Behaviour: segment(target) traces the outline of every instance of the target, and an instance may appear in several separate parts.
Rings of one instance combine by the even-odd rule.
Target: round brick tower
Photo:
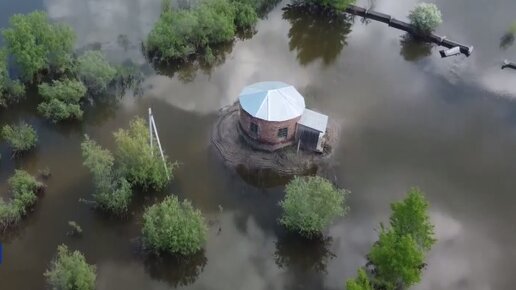
[[[295,143],[295,136],[297,124],[303,113],[305,108],[305,104],[303,96],[291,85],[281,82],[259,82],[244,88],[240,94],[239,98],[240,114],[240,127],[243,137],[253,146],[261,150],[273,151]]]

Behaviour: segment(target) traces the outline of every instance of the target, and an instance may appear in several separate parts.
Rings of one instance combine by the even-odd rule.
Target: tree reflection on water
[[[329,250],[332,243],[332,237],[319,237],[311,239],[307,239],[295,234],[289,234],[283,237],[280,237],[276,243],[275,261],[278,266],[282,268],[287,268],[304,271],[305,272],[312,271],[326,273],[327,263],[336,256],[336,255]]]
[[[427,42],[423,40],[416,38],[411,35],[407,33],[402,36],[400,40],[400,47],[401,45],[400,53],[406,61],[416,61],[428,56],[431,55],[433,46],[432,43]]]
[[[307,65],[320,58],[326,66],[334,62],[346,44],[347,35],[351,32],[351,28],[353,17],[345,14],[337,14],[307,6],[301,5],[289,5],[284,9],[283,18],[290,22],[291,26],[288,34],[289,38],[289,50],[297,50],[297,57],[301,65]]]
[[[173,287],[186,286],[195,282],[204,269],[207,262],[204,251],[200,251],[199,253],[189,256],[174,256],[170,255],[158,256],[151,255],[145,258],[144,264],[146,272],[154,279],[164,281],[168,283]]]

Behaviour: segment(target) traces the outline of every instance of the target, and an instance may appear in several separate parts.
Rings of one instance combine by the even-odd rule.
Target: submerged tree
[[[423,253],[414,239],[409,235],[400,236],[392,230],[382,230],[378,241],[374,244],[368,257],[374,267],[374,271],[375,275],[374,280],[375,285],[380,289],[393,290],[400,289],[404,289],[420,281],[422,272],[424,257]]]
[[[407,197],[402,201],[391,204],[392,213],[390,219],[390,225],[395,234],[401,236],[408,235],[412,237],[413,239],[422,250],[428,251],[436,241],[434,237],[434,227],[431,223],[428,214],[428,203],[425,199],[422,192],[417,188],[411,188],[407,194]]]
[[[25,92],[25,88],[19,81],[15,80],[11,80],[8,71],[7,50],[3,49],[0,49],[0,108],[6,106],[11,103],[15,103],[22,98]]]
[[[341,11],[345,10],[349,5],[353,4],[357,1],[355,0],[294,0],[299,3],[303,3],[317,5],[322,7],[329,8]]]
[[[87,51],[77,59],[77,73],[79,78],[90,91],[95,94],[103,93],[107,89],[109,84],[113,81],[117,73],[117,70],[109,64],[104,55],[99,51]]]
[[[130,126],[128,130],[121,129],[114,134],[117,147],[115,153],[116,161],[121,174],[134,186],[140,186],[146,189],[162,190],[168,183],[170,178],[173,177],[173,171],[176,167],[178,163],[170,163],[165,155],[165,166],[157,146],[151,147],[149,143],[150,135],[146,121],[140,118],[137,118],[130,122]]]
[[[36,132],[33,127],[23,121],[17,125],[4,125],[1,132],[2,137],[7,141],[15,154],[25,151],[27,151],[35,147],[38,139]]]
[[[296,177],[287,184],[286,189],[286,194],[283,200],[280,202],[283,212],[280,222],[288,229],[309,238],[319,235],[332,221],[336,217],[345,215],[347,208],[345,205],[345,197],[348,193],[347,191],[338,189],[333,186],[331,182],[322,177],[316,176],[312,177]]]
[[[11,200],[7,202],[0,198],[0,229],[4,230],[11,225],[16,224],[24,216],[25,216],[29,208],[34,205],[37,200],[37,192],[43,189],[44,185],[36,180],[33,176],[26,172],[21,170],[16,170],[14,175],[8,180],[9,186],[12,196]]]
[[[126,213],[132,196],[130,185],[124,177],[118,176],[113,167],[114,163],[114,159],[111,153],[107,150],[100,147],[96,142],[85,136],[85,140],[81,144],[82,153],[84,160],[84,164],[92,173],[95,186],[95,193],[93,194],[97,207],[103,210],[120,215]]]
[[[69,251],[65,244],[57,247],[57,256],[51,263],[50,267],[44,274],[50,287],[55,290],[91,290],[95,289],[96,275],[96,267],[87,263],[83,254],[78,251]]]
[[[25,80],[31,81],[35,75],[44,70],[51,71],[62,72],[69,68],[71,62],[73,49],[75,38],[75,34],[71,27],[65,24],[56,23],[52,23],[45,12],[39,11],[26,14],[16,14],[9,19],[9,27],[2,32],[9,54],[13,55],[16,64],[20,66]]]
[[[357,276],[356,278],[347,280],[346,283],[346,290],[373,290],[373,286],[364,268],[360,268],[358,271]]]
[[[189,201],[185,200],[181,203],[176,196],[167,196],[161,203],[153,205],[146,209],[143,218],[143,229],[142,227],[143,240],[145,247],[157,253],[163,252],[184,255],[190,255],[200,251],[206,240],[207,228],[204,218],[199,210],[194,208]]]
[[[44,117],[53,121],[54,122],[62,121],[68,119],[75,119],[79,120],[82,119],[83,113],[80,104],[81,99],[85,96],[87,89],[81,81],[66,79],[62,81],[54,80],[50,85],[45,83],[38,86],[38,90],[44,101],[38,105],[38,110]]]
[[[411,11],[408,17],[414,27],[423,33],[431,33],[436,27],[442,23],[442,16],[440,11],[436,5],[431,3],[420,3]]]

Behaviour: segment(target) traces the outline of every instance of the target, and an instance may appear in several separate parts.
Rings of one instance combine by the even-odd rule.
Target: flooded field
[[[501,44],[502,37],[515,17],[516,1],[496,0],[488,3],[478,0],[435,1],[443,13],[444,22],[436,33],[475,46],[473,55],[441,59],[437,47],[416,45],[404,40],[403,33],[379,23],[364,22],[359,18],[330,23],[327,19],[282,10],[286,2],[281,3],[258,23],[256,35],[223,48],[219,63],[208,69],[191,66],[152,68],[141,52],[141,43],[160,13],[160,0],[52,0],[4,1],[0,2],[0,27],[7,27],[9,15],[40,9],[46,11],[52,19],[66,22],[76,30],[78,47],[99,46],[113,63],[134,62],[145,75],[143,96],[126,95],[117,103],[85,111],[84,122],[55,125],[40,117],[30,101],[0,111],[0,124],[21,120],[28,122],[39,132],[38,148],[19,159],[10,159],[7,145],[0,142],[0,192],[6,192],[6,180],[17,167],[33,173],[48,166],[52,172],[47,191],[30,215],[13,231],[1,237],[4,248],[4,258],[0,270],[0,289],[45,289],[44,273],[59,243],[83,251],[89,263],[97,264],[97,289],[249,289],[344,289],[344,284],[365,262],[365,255],[377,238],[378,224],[388,219],[390,203],[403,197],[409,187],[418,186],[426,193],[438,241],[429,255],[422,282],[413,289],[460,290],[513,289],[516,282],[513,272],[516,265],[516,194],[516,71],[500,70],[501,61],[506,58],[516,60],[516,45]],[[280,212],[278,205],[288,178],[265,172],[253,172],[225,167],[210,146],[210,134],[219,109],[236,101],[239,91],[248,84],[265,80],[279,80],[293,84],[304,95],[308,107],[326,114],[341,125],[340,138],[329,167],[321,173],[352,192],[348,199],[349,214],[330,226],[324,241],[308,242],[291,237],[277,222]],[[113,131],[126,127],[134,116],[146,116],[149,106],[153,109],[163,147],[170,158],[181,163],[170,186],[162,193],[137,195],[129,217],[123,220],[106,218],[78,199],[90,198],[93,188],[91,176],[82,163],[80,143],[85,133],[107,148],[113,148]],[[167,194],[187,198],[204,213],[210,225],[207,245],[203,252],[187,260],[149,258],[137,251],[143,208]],[[373,4],[376,9],[404,20],[416,0],[378,0]],[[78,222],[85,232],[79,239],[66,236],[69,219]],[[369,7],[371,3],[360,0],[359,5]]]

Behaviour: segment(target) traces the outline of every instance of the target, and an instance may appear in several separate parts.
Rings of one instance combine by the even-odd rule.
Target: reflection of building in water
[[[259,82],[246,87],[242,91],[239,96],[240,120],[240,127],[242,130],[244,138],[253,146],[263,150],[272,151],[291,145],[297,144],[298,147],[319,152],[323,151],[324,142],[328,120],[327,116],[305,108],[305,104],[304,97],[291,85],[281,82]]]

